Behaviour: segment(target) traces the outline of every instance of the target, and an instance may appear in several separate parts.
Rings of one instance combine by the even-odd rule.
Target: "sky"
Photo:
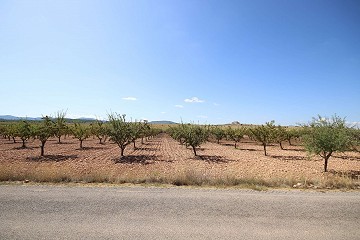
[[[278,124],[291,125],[308,122],[318,115],[330,117],[336,114],[350,122],[360,122],[360,0],[338,0],[207,0],[106,0],[0,0],[0,115],[38,117],[44,115],[54,115],[59,111],[66,111],[68,117],[96,117],[103,120],[110,113],[126,114],[128,119],[166,120],[181,122],[220,124],[234,122],[260,124],[273,120]]]

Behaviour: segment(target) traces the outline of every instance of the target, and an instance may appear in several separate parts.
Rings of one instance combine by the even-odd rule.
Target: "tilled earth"
[[[83,142],[84,149],[79,149],[79,141],[70,137],[64,138],[60,145],[55,138],[48,140],[45,146],[45,156],[40,158],[40,141],[31,139],[27,144],[27,148],[22,150],[20,140],[16,143],[2,138],[0,142],[0,167],[14,166],[19,173],[35,169],[51,169],[55,171],[62,169],[79,174],[88,174],[94,172],[105,173],[115,176],[133,177],[154,176],[173,176],[181,173],[195,171],[205,176],[228,176],[240,178],[249,177],[256,177],[265,179],[274,178],[312,179],[324,176],[323,169],[323,160],[317,156],[309,156],[300,144],[292,145],[283,143],[285,150],[281,150],[279,145],[272,145],[267,148],[269,156],[264,156],[263,148],[260,144],[247,139],[242,139],[236,150],[232,142],[223,140],[218,144],[214,142],[209,142],[202,144],[198,151],[199,156],[195,157],[191,149],[181,145],[166,134],[161,134],[151,139],[144,141],[143,145],[139,139],[134,150],[133,145],[128,145],[125,151],[125,157],[120,158],[120,150],[118,146],[110,141],[100,145],[97,139],[88,139]],[[328,168],[330,174],[347,174],[357,179],[360,172],[360,153],[352,152],[336,154],[330,158]]]

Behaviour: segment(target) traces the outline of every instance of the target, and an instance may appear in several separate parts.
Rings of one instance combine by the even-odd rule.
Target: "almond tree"
[[[274,121],[270,121],[272,122],[267,122],[266,125],[263,125],[252,128],[250,128],[251,137],[255,140],[260,142],[263,146],[265,156],[267,156],[266,146],[273,142],[274,138],[274,134],[275,130]]]
[[[110,139],[118,145],[121,151],[121,157],[125,156],[124,155],[124,151],[127,145],[131,143],[133,138],[131,122],[126,122],[125,115],[115,114],[117,113],[112,113],[108,115],[108,116],[110,124],[109,132],[108,133],[110,137]]]
[[[355,140],[350,136],[349,128],[346,127],[345,120],[335,115],[330,119],[322,118],[319,114],[318,118],[313,118],[312,122],[308,124],[309,130],[308,134],[304,136],[304,141],[306,150],[311,153],[316,154],[320,156],[324,159],[324,172],[327,172],[328,161],[334,152],[344,152],[351,149]]]
[[[131,141],[133,144],[134,149],[136,149],[136,139],[140,138],[141,137],[141,133],[143,130],[142,122],[134,122],[130,124],[131,132]]]
[[[282,142],[288,139],[288,136],[285,128],[279,125],[275,128],[274,137],[274,141],[278,143],[279,144],[281,149],[284,150],[283,145],[282,147]]]
[[[26,148],[26,144],[25,143],[32,135],[32,133],[31,126],[28,121],[24,120],[23,120],[19,122],[17,126],[17,131],[18,135],[22,141],[22,148]]]
[[[90,124],[91,132],[91,133],[99,139],[99,143],[102,144],[104,144],[107,138],[108,130],[107,126],[105,125],[103,121],[97,120],[94,123]]]
[[[85,124],[75,123],[74,124],[74,125],[71,130],[72,130],[72,133],[76,139],[77,138],[80,142],[80,149],[83,149],[83,141],[89,137],[90,135],[90,131],[89,127],[85,126]]]
[[[171,128],[171,135],[175,140],[179,140],[184,142],[187,146],[191,146],[193,150],[195,156],[197,156],[196,148],[200,146],[202,143],[206,142],[209,136],[209,130],[204,127],[198,125],[188,124],[181,124],[181,125],[174,127]]]
[[[61,136],[65,135],[67,132],[68,128],[66,124],[66,118],[65,120],[66,112],[58,111],[55,118],[55,123],[54,127],[55,131],[55,135],[58,139],[58,143],[61,143]]]
[[[220,139],[221,141],[226,135],[225,131],[221,128],[217,126],[211,129],[211,133],[215,138],[216,139],[218,144],[220,143]]]
[[[226,133],[227,137],[233,141],[234,141],[234,147],[237,148],[237,143],[241,141],[241,140],[244,136],[246,132],[246,129],[243,127],[234,129],[229,126],[226,131]]]
[[[33,137],[34,137],[40,140],[41,144],[41,156],[44,156],[44,150],[45,144],[49,138],[55,136],[55,131],[54,124],[50,118],[51,117],[46,116],[44,117],[43,117],[41,122],[35,125],[33,129]]]

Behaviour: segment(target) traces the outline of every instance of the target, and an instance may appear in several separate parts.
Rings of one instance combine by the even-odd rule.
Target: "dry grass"
[[[141,176],[135,174],[131,175],[117,175],[113,172],[98,170],[94,170],[82,174],[64,166],[55,168],[51,166],[35,166],[31,165],[19,173],[17,164],[7,165],[0,168],[0,181],[27,181],[40,183],[44,182],[51,183],[65,183],[70,182],[79,183],[103,183],[122,184],[126,183],[137,184],[168,184],[178,186],[206,186],[223,188],[230,187],[247,188],[257,190],[265,190],[269,188],[291,188],[312,189],[345,189],[347,190],[360,188],[360,181],[347,176],[342,176],[330,173],[324,174],[320,177],[312,179],[302,178],[298,179],[294,178],[270,178],[266,179],[249,176],[240,178],[229,175],[219,176],[212,176],[204,172],[187,169],[174,175],[164,175],[157,172],[151,172]]]

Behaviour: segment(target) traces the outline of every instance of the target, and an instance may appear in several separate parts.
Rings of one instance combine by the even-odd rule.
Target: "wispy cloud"
[[[135,101],[138,99],[135,97],[124,97],[121,99],[125,100],[130,101]]]
[[[184,108],[184,106],[182,105],[175,105],[175,107],[180,108]]]
[[[185,99],[184,101],[188,103],[202,103],[206,101],[200,99],[196,97],[192,97],[192,98]]]

